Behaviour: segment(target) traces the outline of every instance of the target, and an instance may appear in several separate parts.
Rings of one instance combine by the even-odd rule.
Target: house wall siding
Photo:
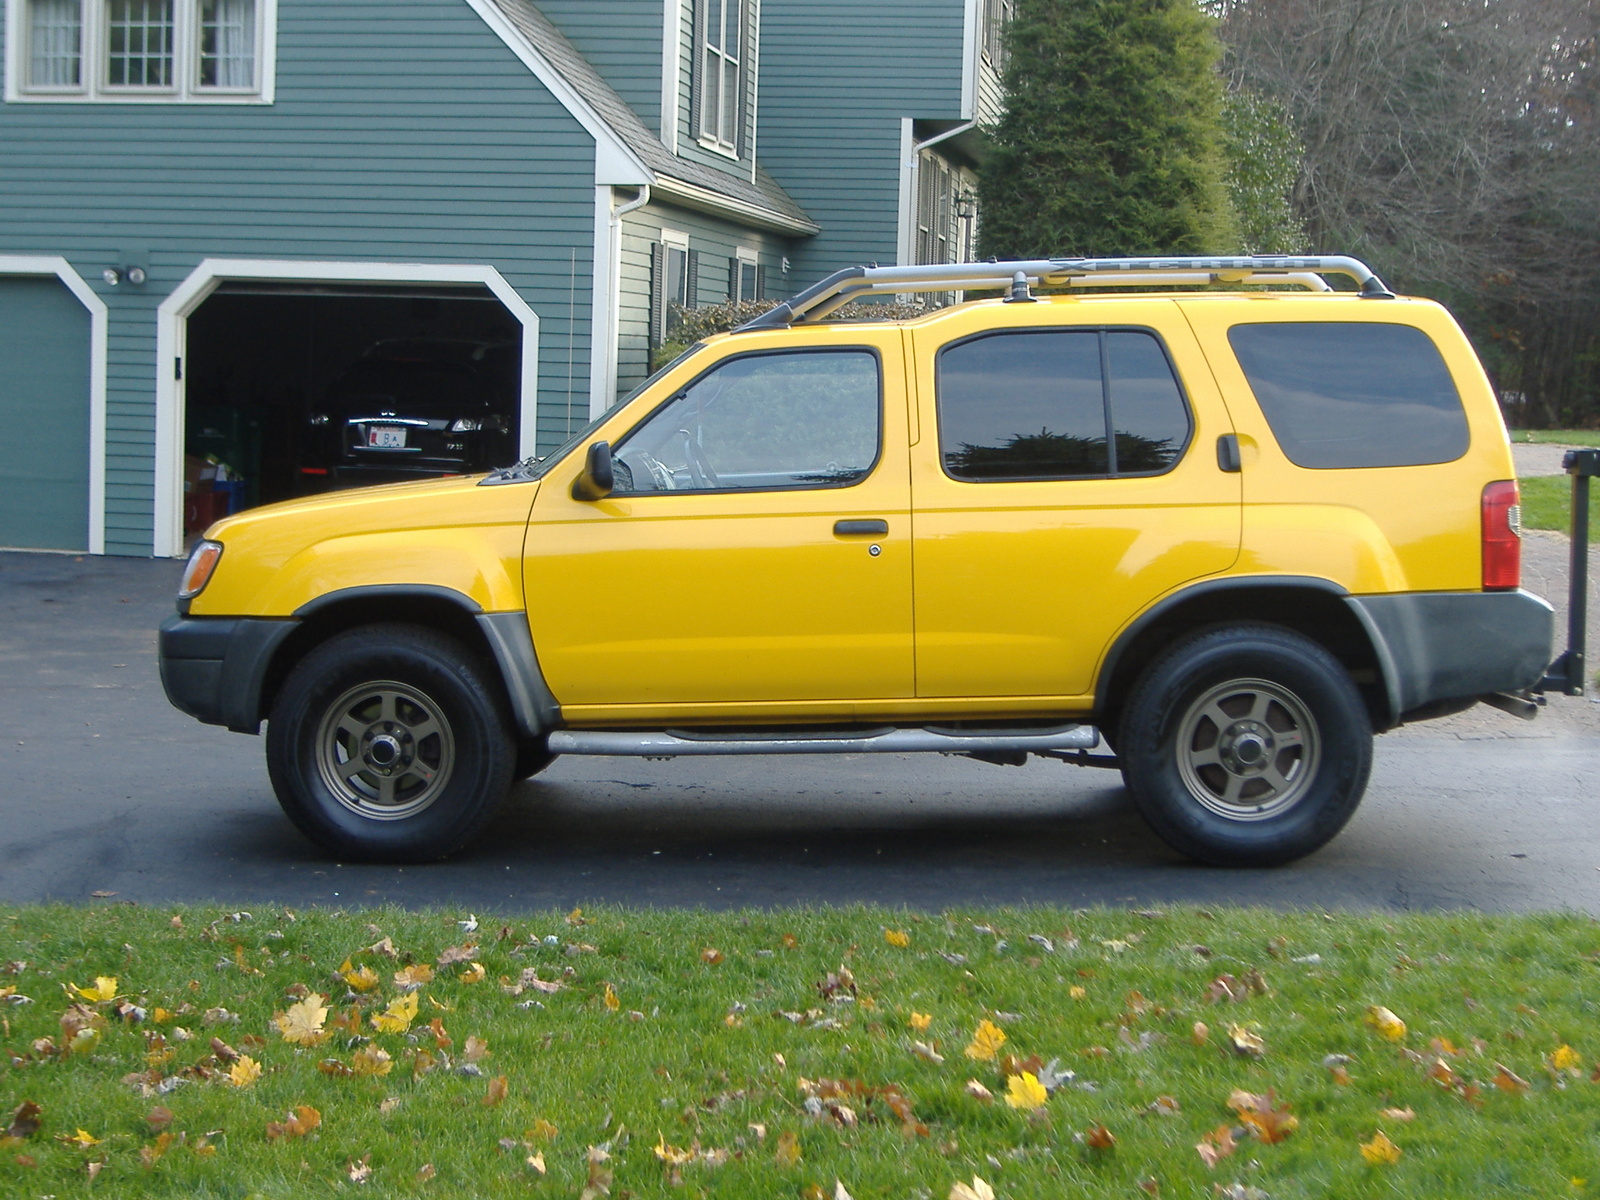
[[[560,438],[569,405],[586,412],[594,218],[593,140],[462,0],[279,0],[277,103],[254,106],[0,104],[0,253],[63,255],[109,304],[106,545],[112,553],[150,554],[154,519],[155,335],[157,305],[205,257],[480,263],[495,266],[541,317],[539,440],[547,448]],[[149,252],[149,282],[141,288],[103,286],[99,273],[133,247]]]
[[[799,287],[843,266],[867,262],[894,263],[897,257],[901,118],[954,122],[961,118],[965,7],[961,0],[903,0],[893,3],[858,0],[763,0],[762,122],[759,155],[764,166],[823,229],[819,235],[796,247],[793,274]],[[816,152],[825,140],[827,155]]]

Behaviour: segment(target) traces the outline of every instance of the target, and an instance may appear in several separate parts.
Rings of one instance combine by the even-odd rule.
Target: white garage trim
[[[468,264],[396,263],[226,259],[206,259],[159,305],[157,320],[154,553],[159,558],[183,554],[183,472],[185,397],[178,364],[186,355],[187,319],[224,280],[258,280],[311,283],[426,284],[481,284],[487,287],[523,327],[519,452],[524,457],[535,453],[538,385],[539,317],[493,266]]]
[[[88,310],[91,319],[89,486],[88,508],[89,512],[88,551],[95,554],[104,554],[105,528],[106,392],[107,384],[108,307],[64,257],[0,255],[0,276],[55,276]]]

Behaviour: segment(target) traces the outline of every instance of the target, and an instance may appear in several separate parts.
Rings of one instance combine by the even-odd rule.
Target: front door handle
[[[833,527],[834,534],[841,536],[885,536],[888,532],[888,523],[884,520],[838,520]]]

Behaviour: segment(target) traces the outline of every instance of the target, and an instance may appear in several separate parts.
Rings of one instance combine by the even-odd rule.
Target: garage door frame
[[[56,277],[88,311],[90,318],[90,441],[87,449],[89,470],[88,526],[88,552],[103,555],[105,540],[106,393],[107,386],[108,307],[63,256],[0,255],[0,276]]]
[[[531,456],[536,450],[539,341],[539,316],[494,267],[483,264],[388,263],[371,262],[220,259],[204,259],[160,305],[157,312],[154,556],[175,557],[184,553],[182,480],[185,437],[185,385],[178,365],[187,355],[187,319],[225,281],[256,281],[392,285],[479,284],[487,287],[523,327],[521,392],[519,425],[520,455]]]

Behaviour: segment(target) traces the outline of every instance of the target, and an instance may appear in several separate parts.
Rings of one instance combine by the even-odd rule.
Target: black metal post
[[[1582,696],[1585,692],[1590,480],[1600,473],[1600,448],[1567,451],[1562,466],[1572,478],[1572,502],[1569,580],[1569,615],[1568,648],[1551,666],[1541,684],[1541,690],[1552,690],[1573,696]]]

